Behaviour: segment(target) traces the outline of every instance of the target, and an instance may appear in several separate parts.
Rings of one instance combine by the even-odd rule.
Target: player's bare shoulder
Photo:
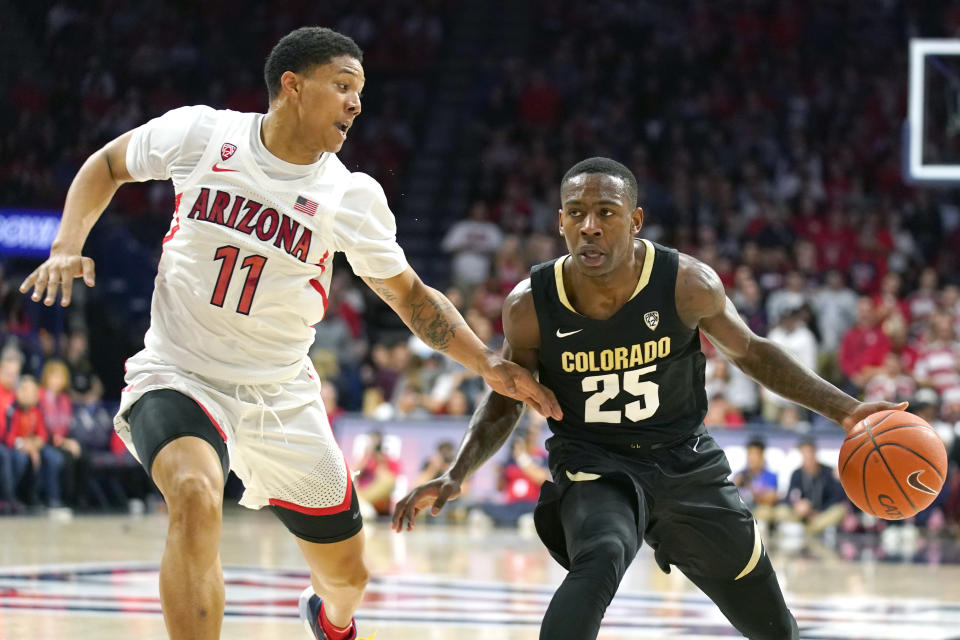
[[[712,316],[724,309],[726,296],[723,284],[715,270],[708,265],[688,255],[680,253],[675,291],[677,311],[682,321],[689,327],[694,328],[702,318]]]
[[[540,332],[530,277],[517,284],[505,299],[502,316],[504,332],[506,338],[515,349],[540,349]]]

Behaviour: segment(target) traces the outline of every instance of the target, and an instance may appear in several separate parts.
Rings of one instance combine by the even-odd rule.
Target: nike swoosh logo
[[[557,329],[556,334],[557,338],[562,338],[578,333],[584,329],[580,329],[567,332],[563,332],[559,329]]]
[[[601,476],[597,474],[580,471],[572,474],[568,469],[566,472],[567,477],[572,481],[576,482],[589,481],[595,480],[600,478]]]
[[[921,470],[910,473],[907,479],[907,484],[911,487],[917,490],[930,495],[936,496],[939,492],[932,489],[919,480],[919,476],[924,472]]]
[[[212,166],[212,170],[215,172],[237,172],[238,170],[231,169],[218,167],[216,163]]]

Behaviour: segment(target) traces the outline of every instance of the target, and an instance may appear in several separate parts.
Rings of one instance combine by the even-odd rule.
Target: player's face
[[[561,187],[562,208],[559,213],[560,234],[564,236],[570,254],[577,268],[587,275],[596,276],[608,274],[630,257],[634,250],[633,238],[642,226],[643,210],[635,207],[628,195],[627,183],[621,178],[603,174],[581,174],[566,181]]]
[[[326,64],[318,66],[303,74],[298,106],[302,133],[311,146],[321,151],[337,153],[346,139],[347,132],[361,111],[360,97],[365,80],[362,66],[358,60],[349,56],[340,56]]]

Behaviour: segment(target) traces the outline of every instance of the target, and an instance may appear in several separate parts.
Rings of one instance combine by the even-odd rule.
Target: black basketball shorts
[[[635,500],[629,507],[634,509],[639,536],[654,549],[657,564],[668,573],[672,564],[688,575],[735,580],[746,576],[756,567],[762,555],[762,543],[751,512],[742,501],[735,486],[729,480],[730,468],[724,453],[702,425],[685,439],[668,447],[636,454],[629,449],[618,450],[588,442],[553,436],[547,442],[550,468],[554,481],[544,483],[534,516],[538,533],[553,557],[564,567],[570,568],[559,506],[566,491],[576,482],[614,482],[628,487]]]

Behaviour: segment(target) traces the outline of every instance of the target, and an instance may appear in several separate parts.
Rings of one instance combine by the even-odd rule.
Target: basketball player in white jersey
[[[409,266],[395,238],[395,222],[380,185],[366,174],[349,172],[336,156],[361,108],[362,52],[351,39],[326,28],[300,28],[281,39],[266,60],[265,77],[271,102],[267,114],[219,111],[203,106],[177,108],[113,140],[86,161],[68,191],[60,229],[47,260],[26,279],[20,289],[46,305],[70,303],[73,278],[94,285],[94,264],[80,253],[89,232],[121,183],[171,178],[177,207],[163,245],[144,350],[129,359],[116,430],[154,479],[169,507],[169,529],[160,572],[160,596],[170,638],[219,639],[224,605],[224,587],[218,551],[223,487],[227,471],[232,468],[245,484],[241,505],[271,508],[294,535],[311,570],[311,585],[301,598],[300,612],[312,637],[325,640],[355,639],[357,632],[353,617],[369,575],[363,559],[364,536],[351,476],[325,416],[317,376],[306,355],[313,338],[312,326],[324,317],[334,252],[343,251],[352,267],[423,341],[482,375],[495,391],[528,402],[546,416],[560,417],[558,401],[525,370],[486,349],[445,296],[424,284]]]

